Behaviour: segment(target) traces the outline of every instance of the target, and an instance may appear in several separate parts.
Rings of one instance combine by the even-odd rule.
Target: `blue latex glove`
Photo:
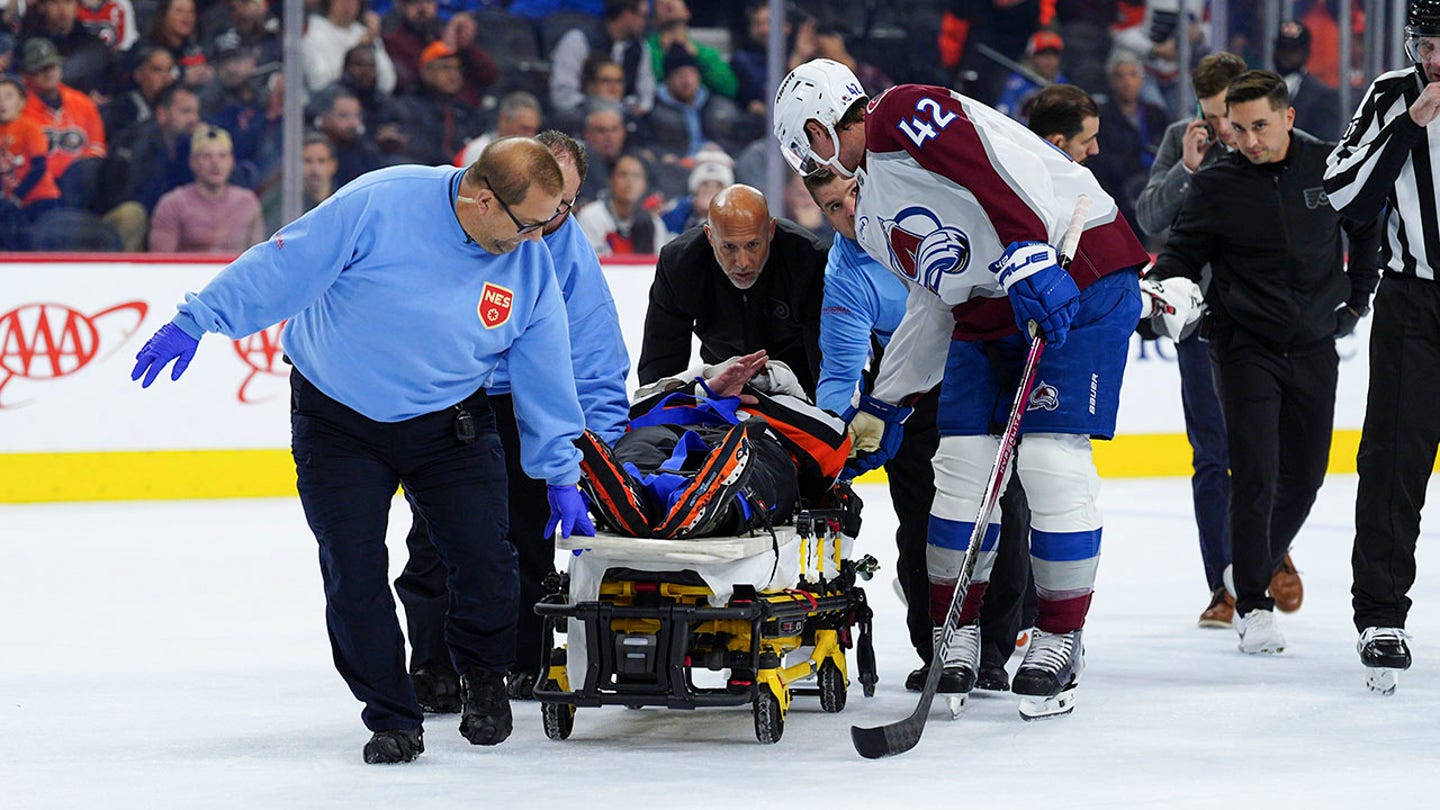
[[[1007,293],[1022,334],[1029,334],[1029,323],[1033,321],[1048,344],[1057,348],[1065,342],[1070,324],[1078,310],[1079,291],[1073,279],[1058,263],[1055,248],[1043,242],[1017,242],[1010,245],[1000,259],[990,266]]]
[[[888,403],[863,394],[857,407],[847,411],[846,418],[856,455],[846,466],[845,475],[850,478],[883,465],[897,453],[903,437],[903,422],[913,413],[913,408]]]
[[[194,357],[199,341],[198,337],[191,336],[173,322],[164,325],[149,339],[136,356],[137,362],[132,371],[132,381],[144,377],[141,388],[148,388],[168,363],[175,360],[171,375],[172,381],[179,379]]]
[[[577,486],[573,485],[547,485],[547,498],[551,512],[545,528],[545,537],[555,536],[558,528],[559,537],[569,537],[573,534],[584,536],[595,536],[595,528],[587,510],[585,502]]]

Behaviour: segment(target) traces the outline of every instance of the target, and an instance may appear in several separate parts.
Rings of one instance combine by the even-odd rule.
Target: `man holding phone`
[[[1198,621],[1199,627],[1230,628],[1233,622],[1234,596],[1222,577],[1231,560],[1228,514],[1230,497],[1229,456],[1224,420],[1212,377],[1208,339],[1201,336],[1197,324],[1179,334],[1168,335],[1175,340],[1186,432],[1193,449],[1192,495],[1203,563],[1211,599]],[[1232,80],[1247,70],[1246,62],[1235,54],[1220,52],[1206,56],[1197,65],[1191,76],[1197,99],[1197,118],[1178,121],[1166,129],[1147,183],[1136,203],[1136,224],[1152,238],[1162,234],[1172,225],[1189,191],[1192,174],[1234,149],[1234,135],[1226,116],[1225,91]],[[1295,576],[1293,589],[1272,583],[1272,594],[1279,593],[1288,598],[1276,599],[1281,611],[1299,608],[1299,579]],[[1209,267],[1205,268],[1200,289],[1209,288]]]

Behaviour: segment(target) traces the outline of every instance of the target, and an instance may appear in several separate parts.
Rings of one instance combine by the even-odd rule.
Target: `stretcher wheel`
[[[833,660],[825,660],[818,670],[817,677],[821,707],[824,712],[831,713],[837,713],[843,710],[846,704],[847,694],[847,687],[845,676]]]
[[[757,688],[753,709],[755,730],[757,739],[761,744],[773,744],[781,739],[784,729],[784,713],[778,698],[771,690],[770,685],[760,684]]]
[[[573,730],[575,709],[572,705],[558,703],[542,702],[541,709],[545,732],[549,739],[558,741],[567,739]],[[559,690],[557,681],[551,680],[546,683],[544,688],[548,690]]]

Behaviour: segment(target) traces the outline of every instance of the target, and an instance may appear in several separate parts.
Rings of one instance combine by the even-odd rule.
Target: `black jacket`
[[[703,227],[692,228],[662,248],[651,289],[637,376],[641,386],[682,372],[690,365],[692,333],[700,338],[700,358],[707,363],[716,363],[734,356],[765,349],[771,358],[788,364],[807,393],[813,396],[819,373],[819,336],[823,278],[829,249],[805,228],[779,218],[766,264],[753,286],[747,290],[736,289],[719,267]]]
[[[1193,175],[1190,191],[1168,240],[1149,275],[1159,278],[1185,276],[1197,282],[1207,260],[1212,265],[1213,279],[1205,298],[1216,327],[1240,329],[1278,351],[1306,346],[1335,334],[1337,310],[1347,304],[1363,315],[1368,309],[1370,295],[1378,282],[1379,250],[1378,220],[1358,222],[1344,218],[1333,209],[1324,193],[1323,178],[1332,145],[1294,130],[1285,160],[1256,166],[1238,152],[1226,155]],[[1349,268],[1345,268],[1341,229],[1350,235]]]

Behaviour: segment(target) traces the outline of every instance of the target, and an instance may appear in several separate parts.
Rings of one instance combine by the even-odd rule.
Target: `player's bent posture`
[[[942,622],[957,583],[977,513],[1027,348],[1026,327],[1033,322],[1048,343],[1025,414],[1016,467],[1031,501],[1031,555],[1039,601],[1037,632],[1012,684],[1026,719],[1070,712],[1083,663],[1081,632],[1091,599],[1102,527],[1090,439],[1112,437],[1129,339],[1141,311],[1137,270],[1149,257],[1090,172],[1013,120],[971,99],[936,86],[900,85],[869,101],[852,71],[835,62],[818,58],[795,69],[782,82],[775,101],[775,133],[791,166],[804,175],[823,166],[861,182],[856,211],[857,238],[867,252],[908,282],[907,313],[895,334],[871,397],[864,397],[851,425],[855,436],[882,434],[867,463],[881,464],[898,439],[906,400],[943,378],[938,423],[941,439],[933,463],[937,491],[931,514],[927,564],[932,590],[932,618]],[[980,642],[976,619],[995,559],[998,515],[987,525],[947,666],[960,671],[963,689],[973,683]],[[1069,272],[1060,267],[1055,249],[1082,194],[1093,201]]]

